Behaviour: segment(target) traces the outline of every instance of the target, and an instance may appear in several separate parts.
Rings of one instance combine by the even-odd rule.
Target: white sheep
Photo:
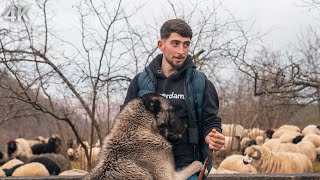
[[[236,124],[222,124],[221,129],[222,127],[222,133],[223,135],[232,137],[237,136],[241,139],[243,138],[245,134],[244,129],[244,127],[240,125]]]
[[[34,162],[26,164],[25,164],[21,166],[14,170],[14,173],[13,171],[12,176],[50,176],[49,172],[48,171],[44,165],[40,163]]]
[[[279,127],[278,130],[282,130],[282,129],[294,131],[299,132],[301,132],[301,130],[298,126],[292,125],[283,125]]]
[[[257,136],[255,139],[257,145],[262,145],[264,142],[265,138],[262,136]]]
[[[17,158],[23,161],[25,161],[32,157],[33,154],[32,153],[31,147],[29,145],[26,139],[22,138],[18,138],[13,141],[16,143],[16,149],[11,156],[13,158]]]
[[[24,163],[20,160],[18,159],[13,158],[15,159],[12,159],[7,162],[0,167],[2,169],[11,169],[13,167],[17,165],[23,164]]]
[[[226,170],[229,171],[234,172],[240,174],[256,174],[257,172],[257,171],[253,166],[249,164],[250,165],[245,165],[243,162],[243,158],[245,157],[241,155],[237,155],[235,154],[229,156],[221,162],[217,170],[217,173],[221,173]]]
[[[77,169],[72,169],[64,171],[58,175],[61,176],[70,176],[83,175],[87,175],[88,173],[88,172],[83,170]]]
[[[301,133],[299,132],[288,129],[279,129],[273,133],[272,138],[280,138],[281,136],[287,134],[285,135],[290,135],[294,137],[301,135]]]
[[[261,146],[254,145],[247,148],[245,151],[244,163],[251,164],[260,173],[286,173],[284,174],[291,173],[304,173],[313,172],[313,168],[311,162],[305,154],[298,153],[284,152],[272,152],[265,148]]]
[[[313,143],[316,148],[320,147],[320,135],[314,134],[308,134],[301,140],[304,141],[309,141]]]
[[[300,142],[296,144],[290,143],[282,143],[281,141],[277,141],[275,140],[271,141],[272,139],[271,140],[270,139],[271,143],[269,141],[262,145],[265,148],[273,152],[288,152],[301,153],[306,155],[311,161],[311,162],[315,161],[316,157],[316,152],[315,147],[312,143],[307,141],[303,142]]]
[[[254,128],[250,130],[247,135],[251,140],[256,140],[254,139],[258,136],[263,136],[264,138],[265,134],[265,130],[263,130],[258,128]]]
[[[310,125],[306,126],[302,131],[302,133],[305,137],[307,134],[316,134],[320,135],[320,131],[317,127],[316,125]]]
[[[225,136],[225,142],[224,146],[227,151],[228,152],[235,151],[239,151],[240,149],[240,140],[238,136],[235,137]]]
[[[292,134],[283,134],[278,138],[282,141],[281,142],[285,143],[289,143],[293,142],[293,139],[297,137],[298,136],[296,136]]]
[[[86,158],[84,149],[80,146],[76,149],[75,153],[76,158],[80,160],[81,161],[82,169],[87,170],[88,170],[88,165],[87,167],[88,163],[87,158]],[[92,148],[91,163],[93,167],[97,164],[98,160],[98,156],[101,148],[97,147],[94,147]],[[90,148],[88,148],[88,152],[90,155]]]
[[[0,170],[0,177],[6,177],[6,176],[5,172],[1,169]]]

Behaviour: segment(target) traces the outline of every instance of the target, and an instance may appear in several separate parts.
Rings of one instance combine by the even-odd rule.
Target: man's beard
[[[175,64],[172,57],[171,59],[166,57],[165,56],[165,60],[175,69],[178,70],[183,66],[185,61],[183,63],[179,64]]]

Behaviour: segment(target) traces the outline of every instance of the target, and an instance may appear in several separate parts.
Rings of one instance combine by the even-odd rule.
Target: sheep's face
[[[261,157],[261,153],[260,149],[256,146],[253,146],[246,148],[244,153],[245,157],[244,156],[243,163],[246,164],[250,164],[255,160],[259,160]]]

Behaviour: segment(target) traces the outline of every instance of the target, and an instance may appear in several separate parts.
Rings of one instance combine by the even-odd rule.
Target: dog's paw
[[[195,168],[196,169],[198,170],[196,171],[201,171],[202,167],[203,169],[203,164],[199,161],[195,161],[191,163],[193,164],[189,165]]]

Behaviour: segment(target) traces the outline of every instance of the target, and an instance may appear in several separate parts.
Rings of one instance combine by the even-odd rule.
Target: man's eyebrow
[[[182,42],[179,40],[172,40],[169,42]],[[192,41],[184,41],[181,43],[190,43]]]

